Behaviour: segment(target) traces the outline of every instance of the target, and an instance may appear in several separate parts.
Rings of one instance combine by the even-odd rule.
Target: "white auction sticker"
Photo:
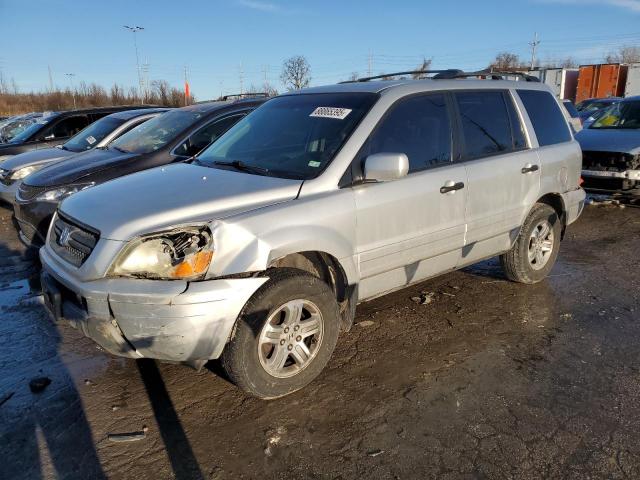
[[[350,109],[334,107],[317,107],[310,115],[310,117],[316,117],[337,119],[344,120],[352,110]]]
[[[87,140],[86,141],[91,145],[96,142],[96,139],[92,136],[91,135],[85,139]]]

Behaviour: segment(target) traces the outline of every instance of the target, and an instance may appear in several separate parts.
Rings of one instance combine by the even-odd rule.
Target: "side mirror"
[[[365,181],[382,182],[395,180],[404,177],[408,174],[409,167],[409,163],[407,155],[403,153],[377,153],[369,156],[365,159],[364,170]]]

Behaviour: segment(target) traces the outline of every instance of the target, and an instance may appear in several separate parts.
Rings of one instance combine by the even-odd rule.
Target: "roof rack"
[[[442,70],[420,70],[397,72],[383,74],[340,82],[338,83],[353,83],[364,82],[391,77],[406,75],[429,74],[434,74],[430,78],[435,80],[442,79],[452,79],[476,77],[489,77],[494,80],[502,80],[506,76],[514,76],[521,77],[524,81],[539,82],[538,78],[519,71],[495,71],[489,69],[472,72],[467,72],[457,69],[446,69]]]
[[[224,101],[230,100],[233,99],[238,99],[258,97],[269,97],[269,94],[265,92],[247,92],[245,93],[231,94],[220,97],[219,100]]]

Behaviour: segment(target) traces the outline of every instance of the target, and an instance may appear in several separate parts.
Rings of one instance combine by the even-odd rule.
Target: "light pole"
[[[66,75],[69,79],[71,84],[72,97],[73,99],[74,111],[77,107],[76,106],[76,100],[75,89],[74,85],[73,78],[75,75],[74,73],[65,73],[65,77]]]
[[[139,91],[141,100],[141,104],[144,104],[144,94],[141,74],[139,62],[139,57],[137,43],[137,32],[144,30],[144,28],[139,26],[130,26],[124,25],[124,28],[127,29],[133,33],[135,53],[136,55],[136,63],[137,71],[139,86]]]

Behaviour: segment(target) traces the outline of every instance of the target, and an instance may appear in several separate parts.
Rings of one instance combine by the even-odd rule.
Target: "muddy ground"
[[[429,281],[359,306],[355,328],[342,336],[328,369],[306,389],[283,399],[266,402],[247,397],[216,374],[216,364],[202,374],[181,366],[113,358],[72,328],[50,323],[27,279],[37,271],[16,238],[7,209],[0,209],[0,478],[131,478],[135,479],[322,478],[332,479],[425,478],[640,478],[640,208],[592,204],[568,233],[550,279],[533,287],[506,282],[495,260]],[[125,444],[110,441],[108,434],[146,431],[146,438]],[[29,380],[42,375],[53,381],[41,394],[30,393]],[[410,300],[421,292],[434,293],[432,302],[423,306]]]

